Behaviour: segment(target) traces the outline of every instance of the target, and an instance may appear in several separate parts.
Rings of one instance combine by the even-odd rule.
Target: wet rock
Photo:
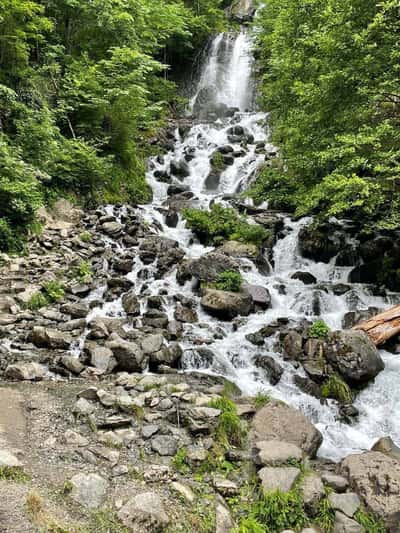
[[[116,221],[112,221],[110,222],[106,222],[101,225],[101,229],[104,233],[113,238],[117,238],[121,236],[124,228],[122,224],[121,224]]]
[[[361,505],[361,501],[357,494],[353,493],[345,493],[341,494],[331,493],[328,495],[328,499],[333,509],[342,513],[351,518],[352,518]]]
[[[351,328],[360,322],[367,320],[378,314],[381,310],[375,307],[369,307],[369,309],[352,311],[345,313],[342,323],[343,329],[349,329]]]
[[[75,302],[77,303],[66,304],[61,307],[61,312],[67,314],[71,315],[72,318],[85,318],[89,312],[89,308],[86,304],[79,302]]]
[[[239,265],[235,260],[221,253],[213,252],[209,253],[205,254],[198,259],[192,260],[187,266],[187,270],[189,275],[194,277],[201,281],[212,282],[216,280],[219,274],[227,270],[239,272]]]
[[[159,496],[154,492],[146,492],[137,495],[130,499],[119,511],[118,516],[124,526],[134,533],[147,533],[151,531],[163,531],[169,523],[169,519],[164,507],[163,503]]]
[[[108,482],[103,478],[97,474],[93,473],[87,474],[80,473],[72,477],[69,482],[71,488],[70,495],[73,500],[82,505],[93,509],[101,506],[105,499],[108,488]]]
[[[134,290],[132,290],[127,293],[123,294],[121,302],[122,302],[122,306],[124,310],[127,314],[132,316],[136,316],[140,315],[140,302],[137,296],[136,295]]]
[[[324,355],[329,362],[341,375],[350,384],[361,384],[366,383],[375,377],[384,367],[383,361],[377,349],[366,334],[361,331],[353,331],[339,331],[329,334],[328,339],[324,347]]]
[[[287,463],[291,460],[302,461],[303,453],[299,447],[291,443],[277,440],[273,440],[271,441],[258,441],[255,446],[257,451],[256,458],[256,463],[265,466],[278,466]]]
[[[168,227],[175,228],[177,227],[179,220],[179,216],[177,212],[177,211],[170,209],[167,213],[165,217],[165,222]]]
[[[334,225],[326,224],[317,227],[312,225],[302,228],[299,233],[299,249],[302,256],[317,262],[324,262],[326,263],[341,251],[345,238],[344,234],[336,229]]]
[[[306,285],[314,284],[317,283],[317,279],[315,276],[308,272],[303,272],[299,271],[294,273],[291,277],[291,279],[299,280],[301,281]]]
[[[383,519],[388,530],[393,533],[398,531],[397,527],[400,522],[400,462],[395,459],[380,452],[373,451],[360,454],[350,455],[342,461],[340,469],[343,474],[348,477],[351,488],[360,496],[371,511]]]
[[[252,298],[249,294],[241,292],[237,293],[212,289],[206,289],[201,301],[202,308],[212,316],[225,320],[231,320],[239,315],[246,316],[251,312],[253,304]]]
[[[285,354],[288,359],[299,360],[304,356],[303,345],[303,339],[301,335],[297,332],[292,330],[285,336],[283,344]]]
[[[220,183],[221,175],[220,171],[213,169],[208,175],[205,181],[205,188],[210,191],[216,191],[218,188]]]
[[[160,334],[155,334],[151,335],[148,335],[141,339],[141,347],[144,353],[147,354],[151,354],[159,351],[162,347],[164,343],[164,337]]]
[[[147,358],[138,344],[124,340],[116,334],[114,332],[107,341],[106,345],[112,352],[118,363],[118,367],[122,370],[129,372],[139,372],[144,370],[147,365]]]
[[[272,492],[278,490],[282,492],[289,492],[293,487],[296,481],[299,477],[301,473],[300,469],[293,467],[263,467],[258,473],[262,487],[265,492]]]
[[[69,335],[64,332],[40,326],[35,326],[32,331],[30,335],[30,339],[33,344],[38,347],[46,348],[63,349],[68,349],[72,343],[72,339]]]
[[[12,364],[7,366],[5,373],[5,377],[10,380],[15,381],[35,381],[42,380],[45,376],[47,369],[43,365],[33,362],[29,362],[25,363],[18,363]]]
[[[265,310],[271,307],[271,296],[267,288],[261,286],[244,283],[242,287],[242,290],[248,293],[251,297],[253,301],[254,307],[256,311],[260,311]]]
[[[185,323],[194,323],[198,322],[198,317],[196,311],[188,307],[178,304],[175,309],[174,316],[175,320]]]
[[[189,176],[190,172],[189,167],[187,163],[184,159],[180,160],[175,160],[171,161],[170,166],[170,170],[173,175],[179,178],[184,178]]]
[[[300,448],[307,454],[313,458],[322,442],[322,435],[307,419],[301,412],[280,402],[272,401],[257,412],[253,420],[252,426],[254,438],[258,441],[280,440],[294,444]]]
[[[254,362],[257,367],[263,369],[269,382],[273,385],[276,385],[280,380],[283,373],[283,369],[272,357],[268,356],[261,355],[257,355]]]

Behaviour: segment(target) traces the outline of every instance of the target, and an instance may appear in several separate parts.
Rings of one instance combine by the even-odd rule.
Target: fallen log
[[[384,344],[386,341],[400,333],[400,305],[398,305],[384,312],[378,314],[365,321],[362,322],[353,327],[354,330],[361,330],[367,333],[372,342],[377,346]]]

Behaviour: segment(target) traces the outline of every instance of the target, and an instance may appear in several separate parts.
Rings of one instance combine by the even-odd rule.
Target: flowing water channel
[[[319,453],[323,456],[336,460],[350,453],[369,448],[378,437],[389,435],[400,445],[400,357],[385,352],[381,353],[387,367],[369,387],[358,395],[355,404],[361,414],[353,426],[340,422],[337,405],[332,399],[324,404],[299,390],[293,381],[293,375],[303,373],[273,350],[273,339],[261,352],[274,357],[285,370],[279,385],[271,386],[263,374],[253,363],[255,355],[261,350],[245,340],[246,334],[254,332],[279,317],[315,319],[315,312],[332,328],[340,329],[345,312],[370,306],[387,307],[396,300],[396,294],[385,298],[373,296],[367,286],[353,283],[351,290],[340,296],[334,294],[331,287],[337,282],[347,282],[349,268],[337,267],[334,260],[327,264],[314,262],[303,258],[298,254],[298,235],[301,227],[310,223],[309,219],[294,221],[285,217],[285,237],[278,240],[273,251],[273,267],[270,274],[262,274],[250,260],[243,260],[242,276],[250,283],[267,287],[272,297],[272,308],[241,319],[235,332],[231,323],[212,318],[202,310],[189,282],[183,287],[177,284],[175,270],[162,279],[141,279],[138,275],[143,266],[139,258],[128,278],[134,282],[138,295],[145,282],[151,294],[158,294],[162,290],[171,297],[175,294],[184,294],[197,300],[198,324],[186,324],[182,345],[185,351],[184,368],[188,371],[193,369],[223,375],[236,383],[245,394],[255,395],[258,391],[263,391],[302,410],[323,433],[324,441]],[[143,216],[153,227],[156,222],[159,234],[176,240],[189,258],[196,258],[211,250],[197,242],[180,217],[176,227],[166,225],[163,203],[167,198],[168,185],[157,180],[155,176],[169,171],[171,162],[181,160],[190,152],[189,175],[179,182],[195,194],[196,205],[205,208],[215,201],[223,202],[226,197],[243,189],[266,156],[257,152],[257,144],[266,143],[266,150],[274,151],[274,147],[268,144],[267,116],[253,108],[252,53],[250,39],[244,31],[234,34],[223,34],[216,36],[209,48],[190,104],[192,109],[203,92],[214,102],[238,109],[228,118],[196,121],[182,139],[177,129],[173,150],[161,158],[150,160],[147,178],[154,191],[153,204],[140,207]],[[217,148],[229,144],[235,152],[234,163],[223,172],[218,183],[211,189],[207,185],[207,178],[210,172],[210,158]],[[198,338],[206,340],[206,345],[215,355],[210,367],[193,357],[191,349]],[[124,314],[120,298],[92,310],[88,320],[98,316],[120,316]],[[240,125],[255,139],[244,148],[227,137],[229,127]],[[291,275],[298,270],[310,272],[318,279],[318,285],[305,285],[299,280],[291,279]],[[167,314],[173,319],[174,308],[171,299]],[[102,293],[101,287],[90,297],[97,300]],[[109,207],[110,212],[121,215],[123,211]],[[84,337],[75,352],[82,350]]]

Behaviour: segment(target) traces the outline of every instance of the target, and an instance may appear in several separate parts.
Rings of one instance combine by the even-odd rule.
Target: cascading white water
[[[199,336],[207,342],[207,348],[215,354],[212,366],[202,366],[201,371],[224,375],[236,383],[247,394],[264,391],[303,410],[324,434],[324,442],[320,451],[321,455],[336,460],[350,453],[369,448],[378,437],[389,435],[400,444],[400,358],[383,352],[386,368],[370,386],[357,397],[356,406],[360,412],[359,420],[353,425],[346,425],[339,420],[337,404],[331,400],[324,404],[299,390],[293,381],[294,374],[303,374],[273,350],[273,338],[264,348],[256,348],[246,338],[246,334],[254,332],[280,317],[296,319],[316,317],[316,310],[331,328],[340,328],[344,314],[348,311],[371,306],[383,307],[394,301],[371,295],[366,286],[353,284],[351,291],[341,295],[333,294],[333,284],[347,280],[349,269],[335,266],[333,261],[328,264],[314,262],[301,257],[297,250],[299,229],[311,221],[305,219],[295,222],[285,218],[286,236],[278,241],[274,249],[274,270],[268,275],[261,274],[250,261],[243,261],[242,273],[247,282],[268,287],[272,298],[272,307],[266,311],[243,318],[234,332],[231,324],[211,318],[203,312],[188,282],[184,287],[177,285],[175,270],[162,279],[142,281],[138,274],[143,266],[139,258],[128,278],[135,283],[137,295],[146,281],[149,292],[154,295],[165,289],[169,297],[168,316],[173,317],[173,294],[182,294],[196,299],[199,324],[186,324],[182,346],[188,353],[184,363],[187,370],[198,369],[199,363],[191,358],[190,352]],[[221,196],[234,193],[246,184],[265,157],[257,151],[257,146],[266,142],[266,151],[274,149],[268,142],[265,113],[245,112],[253,100],[251,77],[251,41],[245,33],[233,34],[221,34],[214,39],[195,94],[191,102],[192,107],[202,89],[213,87],[215,102],[241,109],[232,116],[207,123],[195,123],[182,140],[177,130],[174,150],[162,157],[152,159],[147,177],[154,192],[153,204],[140,207],[143,219],[160,227],[159,234],[177,240],[189,259],[197,257],[211,250],[196,242],[181,217],[176,227],[170,227],[164,222],[163,203],[167,198],[168,185],[157,180],[154,173],[160,172],[169,173],[171,162],[184,160],[189,150],[188,177],[175,182],[194,192],[196,204],[205,208],[213,201],[219,201]],[[217,187],[211,190],[207,186],[207,178],[211,170],[210,159],[217,148],[230,145],[235,156],[233,163],[221,174]],[[253,362],[258,349],[276,359],[285,371],[279,384],[273,387]],[[123,315],[120,298],[92,311],[91,316],[114,316]],[[229,132],[232,126],[242,126],[252,139],[243,150],[240,140],[232,139]],[[305,285],[299,280],[291,279],[291,275],[298,270],[308,271],[318,279],[318,285]]]

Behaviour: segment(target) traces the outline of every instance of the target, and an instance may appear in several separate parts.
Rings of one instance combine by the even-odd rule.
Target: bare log
[[[366,332],[373,343],[377,346],[382,345],[391,338],[400,333],[400,305],[398,305],[384,312],[380,313],[369,319],[360,323],[353,327],[354,330],[361,330]]]

